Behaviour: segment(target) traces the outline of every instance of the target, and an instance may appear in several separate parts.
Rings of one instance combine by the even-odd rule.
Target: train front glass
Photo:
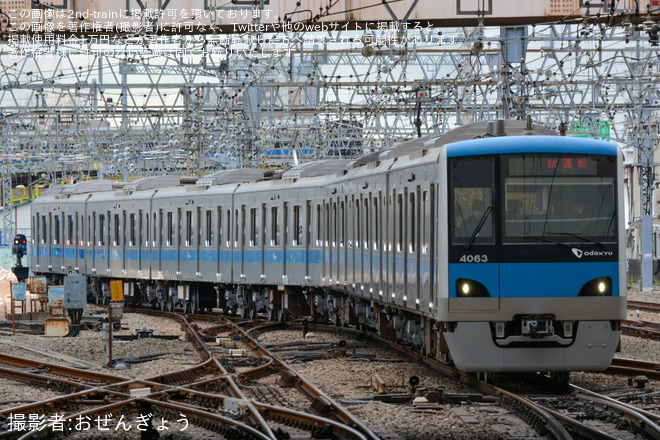
[[[455,159],[450,167],[453,202],[451,206],[452,216],[451,240],[453,245],[464,245],[495,244],[498,235],[494,233],[498,224],[501,229],[501,243],[570,243],[577,242],[608,243],[616,242],[616,158],[607,156],[569,155],[563,154],[517,154],[498,157],[472,157]],[[493,202],[497,199],[499,194],[500,204]]]

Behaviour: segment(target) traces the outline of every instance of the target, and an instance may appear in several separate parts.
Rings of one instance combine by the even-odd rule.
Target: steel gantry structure
[[[532,117],[534,121],[575,136],[589,136],[617,142],[635,152],[630,177],[628,199],[631,239],[641,256],[646,288],[652,281],[654,180],[658,134],[659,77],[658,0],[591,3],[575,0],[546,0],[542,10],[519,8],[520,1],[456,1],[447,12],[428,0],[402,2],[354,1],[352,9],[340,2],[313,0],[306,2],[233,2],[228,6],[205,2],[161,3],[153,9],[146,2],[126,3],[126,10],[110,6],[106,12],[84,1],[77,11],[67,11],[68,3],[23,5],[27,11],[1,0],[3,41],[0,45],[0,103],[4,166],[19,184],[16,176],[71,181],[92,175],[117,176],[125,180],[164,172],[199,175],[214,169],[241,166],[286,168],[293,159],[294,148],[303,160],[364,154],[416,136],[440,133],[461,124],[487,119]],[[6,207],[12,182],[6,176],[2,195]],[[5,240],[11,219],[8,208],[4,210]],[[199,11],[185,18],[178,15],[186,9]],[[631,181],[635,169],[638,182]]]

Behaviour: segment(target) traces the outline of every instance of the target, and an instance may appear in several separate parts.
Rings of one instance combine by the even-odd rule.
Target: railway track
[[[56,412],[66,419],[63,429],[76,429],[76,420],[97,420],[105,414],[124,414],[136,421],[144,411],[153,415],[151,430],[157,429],[154,424],[179,421],[200,430],[218,433],[230,438],[284,438],[285,434],[313,438],[336,438],[375,439],[380,438],[341,405],[289,367],[276,353],[257,341],[255,337],[271,330],[282,328],[283,324],[264,323],[256,321],[237,323],[216,316],[207,318],[217,320],[217,324],[201,330],[185,316],[149,310],[149,313],[178,319],[201,359],[198,364],[190,368],[139,380],[129,380],[110,374],[93,372],[0,356],[0,375],[32,385],[50,388],[70,395],[21,406],[22,414],[41,414],[40,423],[50,426],[52,435],[56,437],[55,422],[45,417]],[[583,423],[547,404],[495,387],[406,348],[393,345],[374,336],[346,328],[309,324],[306,330],[354,336],[385,346],[399,354],[458,380],[480,393],[494,396],[496,404],[513,413],[536,431],[539,437],[554,439],[577,438],[611,439],[612,435],[588,424]],[[629,412],[625,419],[632,432],[643,433],[645,438],[658,438],[657,421],[651,415],[637,413],[630,404],[625,410],[612,404],[609,411],[617,413]],[[615,359],[610,372],[631,375],[643,374],[655,378],[660,372],[657,365]],[[302,405],[281,387],[281,383],[289,384],[303,396],[307,404]],[[580,391],[582,400],[601,406],[605,405],[603,396],[588,396]],[[288,323],[287,328],[303,333],[303,323]],[[0,411],[5,420],[16,412],[16,408]],[[1,438],[17,438],[5,432]]]

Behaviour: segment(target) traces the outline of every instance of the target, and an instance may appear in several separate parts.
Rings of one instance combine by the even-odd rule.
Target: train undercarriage
[[[314,322],[353,327],[376,333],[389,340],[395,340],[422,353],[441,359],[448,359],[448,349],[441,342],[441,326],[429,317],[417,315],[390,305],[386,305],[353,297],[344,292],[317,287],[210,283],[195,282],[184,283],[161,280],[124,280],[124,300],[127,305],[148,305],[161,310],[189,313],[217,310],[231,316],[238,314],[242,317],[251,319],[263,317],[269,320],[282,321],[305,318]],[[88,302],[107,306],[111,299],[110,278],[88,277]],[[54,284],[60,281],[52,280]]]
[[[355,297],[346,292],[320,287],[189,282],[144,280],[123,280],[124,300],[127,305],[148,305],[162,310],[192,313],[215,310],[231,316],[238,314],[242,317],[252,319],[259,317],[277,321],[304,319],[319,323],[351,327],[377,334],[385,339],[398,342],[420,353],[460,367],[463,371],[476,373],[485,380],[492,380],[495,372],[533,371],[536,359],[542,354],[547,356],[548,350],[537,345],[538,338],[526,348],[511,350],[498,348],[491,337],[488,327],[496,328],[496,323],[460,323],[445,322],[388,304],[384,304]],[[586,346],[591,353],[587,358],[603,358],[602,364],[607,366],[621,331],[614,321],[590,321],[582,323],[575,322],[575,342],[569,347],[560,347],[544,361],[551,376],[560,382],[567,382],[571,370],[599,371],[597,364],[582,364]],[[111,299],[110,278],[88,276],[88,302],[107,305]],[[57,284],[63,281],[51,273],[49,283]],[[545,338],[546,346],[553,339]],[[507,333],[505,340],[513,338]]]

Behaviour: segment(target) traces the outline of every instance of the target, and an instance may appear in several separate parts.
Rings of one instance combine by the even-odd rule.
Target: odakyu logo
[[[583,251],[577,248],[571,248],[572,253],[579,259],[580,259],[584,256],[613,256],[613,251],[595,251],[595,250],[583,252]]]

